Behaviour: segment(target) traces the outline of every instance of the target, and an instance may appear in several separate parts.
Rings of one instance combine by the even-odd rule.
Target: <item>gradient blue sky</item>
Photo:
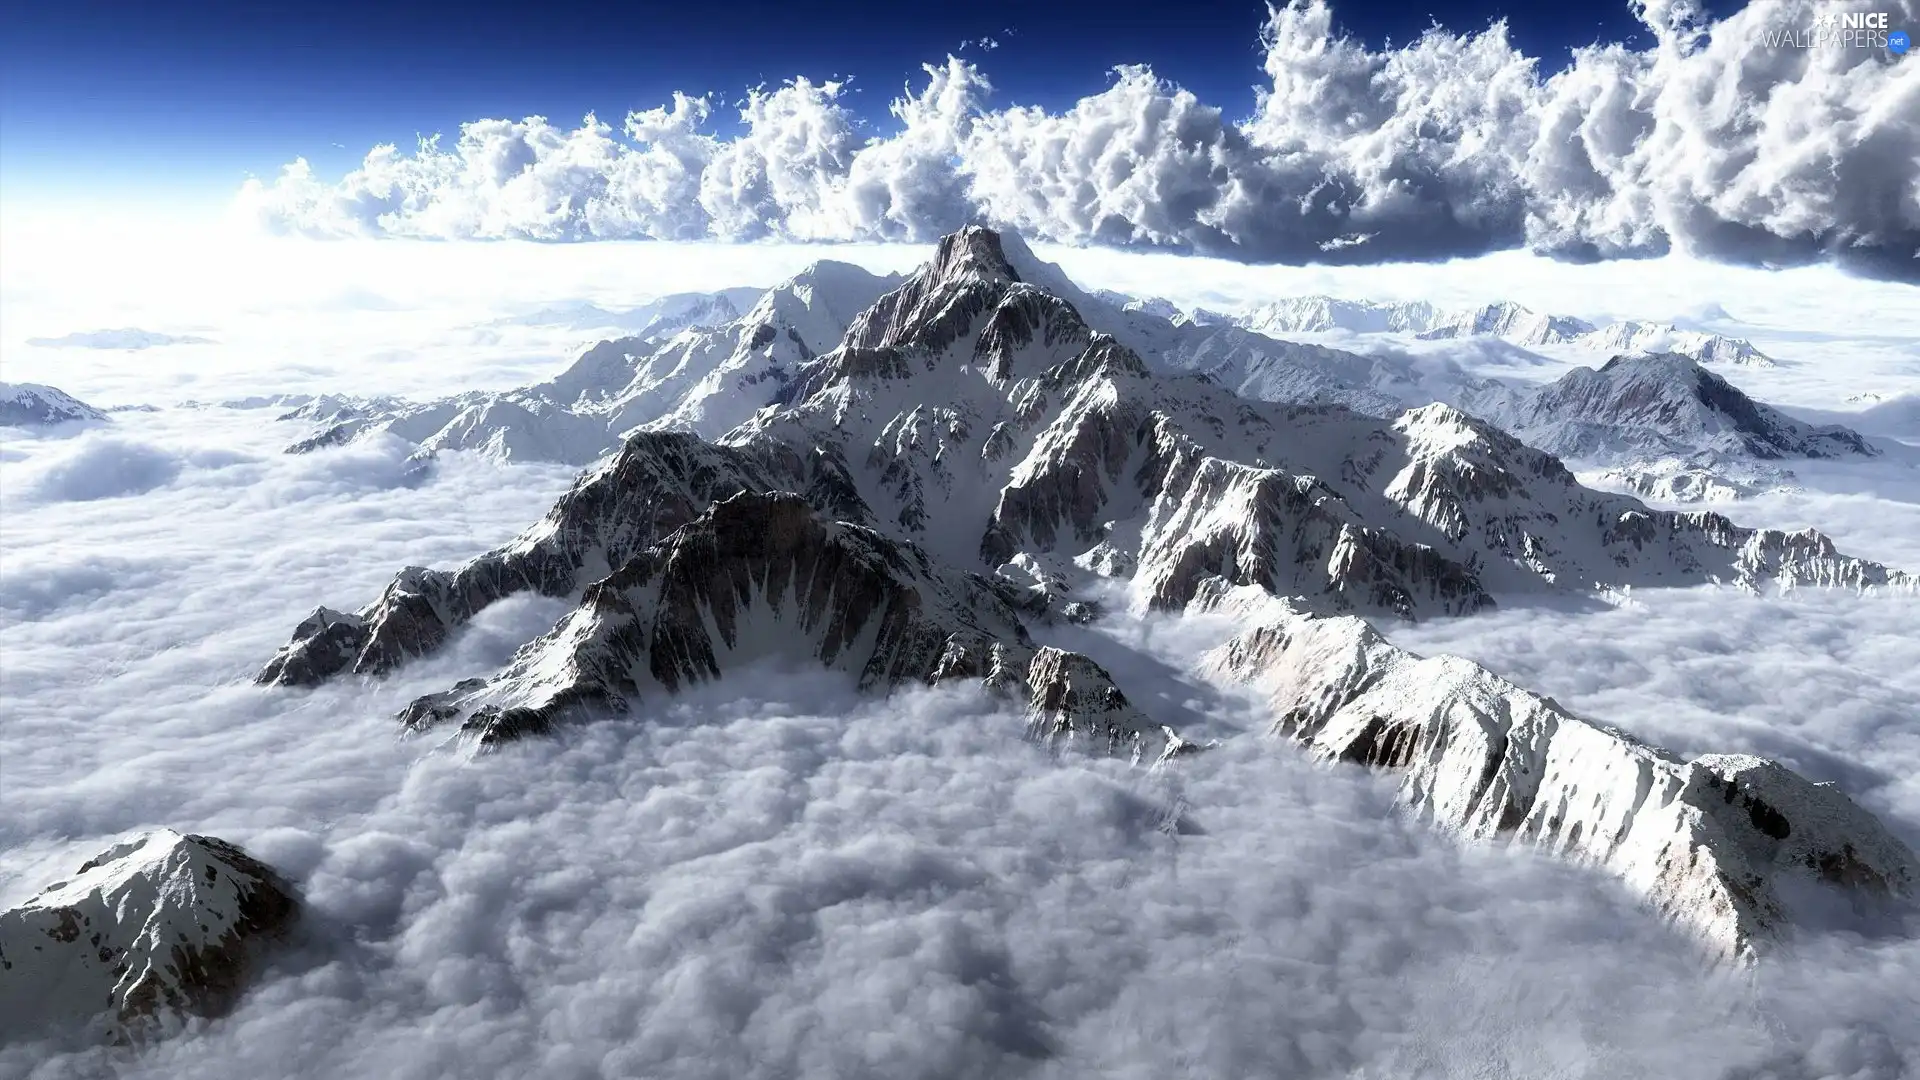
[[[1112,65],[1143,62],[1236,116],[1251,110],[1259,72],[1258,30],[1266,13],[1262,0],[1196,0],[1169,5],[1109,0],[982,0],[958,4],[741,0],[722,4],[572,3],[244,3],[222,0],[185,4],[60,0],[0,6],[0,198],[15,204],[142,200],[207,206],[225,201],[248,174],[268,175],[302,155],[329,179],[347,171],[377,142],[411,143],[417,133],[455,132],[462,120],[540,114],[571,123],[591,109],[616,122],[628,109],[659,106],[677,89],[733,101],[748,86],[791,78],[854,75],[852,106],[885,128],[887,103],[904,83],[967,40],[993,35],[1002,47],[977,58],[998,89],[994,101],[1062,107],[1101,88]],[[1518,45],[1556,65],[1571,47],[1599,40],[1633,40],[1636,26],[1625,4],[1540,5],[1513,0],[1428,0],[1413,4],[1345,0],[1334,7],[1343,27],[1375,44],[1412,38],[1436,20],[1456,30],[1477,29],[1504,15]]]

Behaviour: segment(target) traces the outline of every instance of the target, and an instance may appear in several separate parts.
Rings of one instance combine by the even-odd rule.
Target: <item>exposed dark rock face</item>
[[[402,717],[414,727],[463,717],[471,733],[488,742],[549,727],[563,714],[584,709],[623,712],[652,692],[671,693],[757,659],[802,657],[855,673],[861,687],[883,690],[906,683],[930,684],[961,669],[951,654],[981,653],[997,642],[1030,649],[1027,632],[999,591],[982,578],[939,568],[922,550],[866,528],[826,518],[797,494],[743,493],[716,502],[705,514],[642,551],[585,591],[579,610],[525,649],[506,673],[487,684],[419,700]]]
[[[78,1022],[109,1041],[136,1042],[176,1030],[186,1017],[221,1016],[235,1005],[258,967],[261,946],[284,937],[299,917],[300,905],[291,887],[272,869],[225,840],[161,830],[118,845],[82,865],[71,880],[51,886],[20,907],[0,913],[0,1036],[39,1035]]]
[[[686,434],[636,435],[615,460],[585,475],[542,521],[515,542],[448,572],[411,566],[401,572],[376,602],[352,616],[322,608],[297,627],[292,641],[261,672],[257,681],[267,685],[314,685],[338,674],[383,675],[405,661],[438,649],[450,632],[492,602],[523,590],[556,597],[574,596],[611,567],[621,566],[660,537],[695,519],[717,500],[745,491],[796,490],[834,516],[858,522],[868,515],[842,464],[823,455],[804,456],[777,445],[744,449],[712,446]]]
[[[464,734],[484,747],[548,731],[574,717],[627,713],[652,696],[669,694],[762,659],[802,659],[853,673],[862,688],[883,691],[902,686],[974,682],[1024,705],[1036,739],[1149,761],[1159,760],[1174,736],[1131,705],[1106,671],[1080,655],[1034,646],[1000,586],[981,577],[942,569],[921,550],[862,527],[831,521],[794,494],[746,494],[727,498],[588,589],[578,610],[522,651],[508,670],[492,680],[473,680],[415,701],[399,718],[415,731],[458,721]]]

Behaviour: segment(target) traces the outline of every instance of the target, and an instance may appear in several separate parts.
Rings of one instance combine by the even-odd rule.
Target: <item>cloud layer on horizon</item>
[[[875,138],[842,100],[844,84],[800,79],[746,96],[737,138],[711,134],[712,99],[676,94],[672,104],[627,115],[620,131],[592,116],[573,129],[536,117],[470,121],[450,149],[430,139],[411,154],[385,144],[336,184],[297,159],[271,182],[247,181],[235,209],[271,230],[312,235],[530,239],[923,240],[976,220],[1059,243],[1162,247],[1257,261],[1369,262],[1465,256],[1522,246],[1572,259],[1648,256],[1674,250],[1747,264],[1792,264],[1830,257],[1872,275],[1920,281],[1920,65],[1871,47],[1767,48],[1762,35],[1811,26],[1815,0],[1758,0],[1716,22],[1688,0],[1648,0],[1635,8],[1656,42],[1644,51],[1616,44],[1577,48],[1567,66],[1549,74],[1510,43],[1503,23],[1466,35],[1436,27],[1411,44],[1378,52],[1337,32],[1325,0],[1295,0],[1272,10],[1262,35],[1266,79],[1253,116],[1240,124],[1141,66],[1118,67],[1111,85],[1059,114],[1024,106],[990,107],[991,83],[975,63],[951,56],[891,105],[899,131]],[[1888,7],[1894,26],[1916,23],[1914,0]]]

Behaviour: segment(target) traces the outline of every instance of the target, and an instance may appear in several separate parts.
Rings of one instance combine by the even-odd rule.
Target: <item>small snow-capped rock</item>
[[[40,427],[72,421],[99,421],[108,419],[106,413],[54,387],[30,383],[0,383],[0,426],[19,427]]]
[[[1207,673],[1252,683],[1266,692],[1275,712],[1272,733],[1300,742],[1320,757],[1397,772],[1402,802],[1421,817],[1479,839],[1510,838],[1612,873],[1724,958],[1746,961],[1792,932],[1803,886],[1825,886],[1869,900],[1905,902],[1920,888],[1920,858],[1835,787],[1810,782],[1777,764],[1750,757],[1707,756],[1688,761],[1581,717],[1466,660],[1448,656],[1423,658],[1395,647],[1358,618],[1310,618],[1268,602],[1239,598],[1267,620],[1209,655]],[[1231,604],[1233,591],[1220,584],[1217,594]]]
[[[1023,679],[1028,692],[1029,736],[1055,748],[1078,746],[1101,755],[1129,757],[1135,764],[1158,764],[1193,747],[1169,728],[1152,723],[1114,684],[1111,674],[1089,657],[1045,646],[1035,653]]]
[[[285,934],[298,917],[299,904],[290,886],[274,871],[235,846],[215,838],[160,830],[114,845],[80,867],[73,878],[50,886],[20,906],[0,914],[0,1036],[35,1035],[79,1024],[107,1040],[126,1043],[176,1031],[188,1017],[216,1017],[234,1006],[256,968],[258,947]]]

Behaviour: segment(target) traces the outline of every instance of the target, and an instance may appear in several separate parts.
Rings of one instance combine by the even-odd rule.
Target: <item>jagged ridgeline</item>
[[[1090,325],[1082,311],[1095,302],[1013,239],[973,227],[943,238],[931,262],[847,318],[836,344],[822,343],[821,291],[778,288],[756,307],[764,321],[731,329],[733,348],[790,349],[703,381],[670,404],[621,398],[637,414],[718,416],[714,403],[747,385],[761,395],[723,434],[702,438],[703,421],[638,427],[518,540],[453,569],[406,568],[376,601],[353,613],[319,608],[258,676],[261,683],[302,687],[343,675],[379,676],[436,649],[485,606],[523,590],[574,602],[575,608],[508,665],[412,703],[400,718],[414,730],[446,726],[486,745],[550,730],[572,716],[644,713],[648,702],[763,659],[808,660],[850,673],[869,690],[971,681],[1024,702],[1034,734],[1141,761],[1163,761],[1191,746],[1130,703],[1109,674],[1087,658],[1035,645],[1034,630],[1058,618],[1093,618],[1092,577],[1126,578],[1138,608],[1201,612],[1253,596],[1281,605],[1289,627],[1362,626],[1346,614],[1402,619],[1473,613],[1515,596],[1713,582],[1750,589],[1809,585],[1912,589],[1911,576],[1840,552],[1821,534],[1742,528],[1720,514],[1667,512],[1581,486],[1560,460],[1456,408],[1435,403],[1378,417],[1344,402],[1245,400],[1207,374],[1167,375],[1138,324]],[[1568,795],[1548,826],[1520,750],[1485,748],[1473,764],[1447,765],[1476,794],[1439,820],[1472,831],[1521,837],[1613,869],[1734,956],[1789,920],[1769,884],[1777,873],[1895,897],[1915,887],[1913,855],[1843,796],[1770,766],[1686,764],[1653,751],[1640,801]],[[1434,704],[1415,695],[1373,694],[1375,667],[1314,667],[1340,694],[1310,679],[1283,679],[1275,710],[1319,718],[1280,729],[1338,757],[1400,769],[1443,756],[1475,730],[1514,727],[1513,688]],[[1769,809],[1795,829],[1771,855],[1686,798],[1709,773],[1738,794],[1766,789]],[[1534,746],[1544,723],[1570,755],[1599,727],[1541,706],[1503,747]],[[582,359],[602,386],[634,381],[654,359],[600,346]],[[1219,672],[1251,678],[1255,658],[1294,655],[1262,643]],[[1308,350],[1294,355],[1303,388],[1319,385]],[[1473,682],[1498,679],[1464,661],[1446,661]],[[1669,821],[1663,847],[1642,839],[1654,820]],[[1332,742],[1336,712],[1360,733]]]

